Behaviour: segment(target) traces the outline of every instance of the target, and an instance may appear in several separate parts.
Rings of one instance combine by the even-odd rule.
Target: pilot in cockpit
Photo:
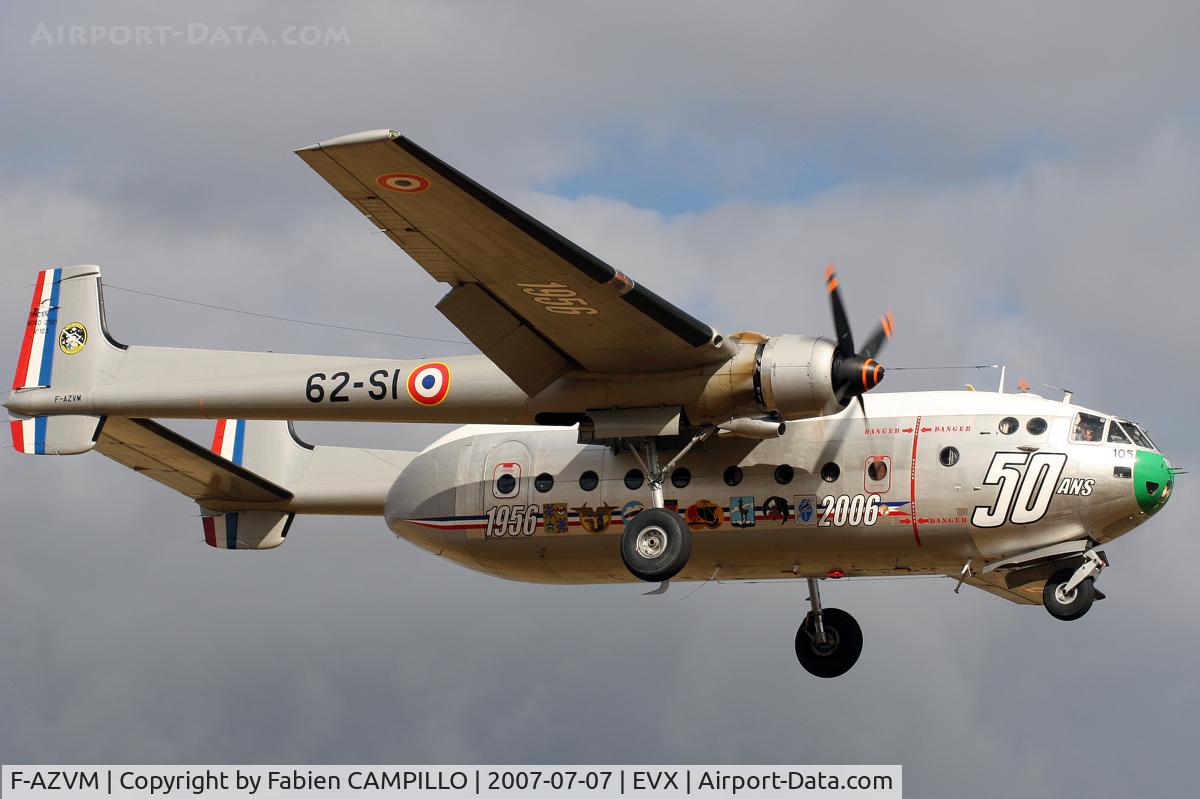
[[[1105,422],[1103,418],[1087,413],[1078,413],[1072,438],[1076,441],[1089,442],[1096,442],[1100,441],[1103,433]]]

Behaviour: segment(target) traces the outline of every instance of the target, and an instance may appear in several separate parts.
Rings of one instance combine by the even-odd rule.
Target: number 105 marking
[[[983,481],[984,485],[1000,485],[997,497],[992,506],[977,506],[972,513],[972,524],[977,527],[986,528],[1000,527],[1006,523],[1029,524],[1038,521],[1045,515],[1067,460],[1065,453],[1039,453],[1032,455],[1021,452],[996,452]],[[1023,465],[1027,468],[1022,472],[1018,467]]]

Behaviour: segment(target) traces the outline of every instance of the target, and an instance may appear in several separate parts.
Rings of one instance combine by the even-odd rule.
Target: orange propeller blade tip
[[[826,279],[832,278],[835,273],[835,267],[833,263],[831,263],[826,267],[825,274]]]
[[[881,319],[881,325],[887,338],[891,339],[893,336],[895,328],[894,318],[891,312],[887,311]]]

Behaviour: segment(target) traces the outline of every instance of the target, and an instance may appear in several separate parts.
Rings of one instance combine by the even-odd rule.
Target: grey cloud
[[[829,5],[684,3],[594,5],[447,3],[290,4],[286,15],[261,2],[192,6],[9,6],[5,12],[6,47],[0,57],[12,140],[27,144],[0,157],[7,171],[122,200],[121,205],[181,228],[200,220],[281,226],[303,209],[319,208],[324,195],[288,151],[317,139],[366,128],[395,126],[505,191],[552,183],[585,169],[613,170],[633,181],[646,170],[706,195],[750,196],[766,184],[782,195],[809,171],[839,180],[892,175],[951,183],[1017,167],[1029,157],[1112,152],[1165,125],[1194,125],[1195,7],[1186,3],[1150,4],[1135,13],[1120,3],[1020,4],[992,14],[958,4],[884,5],[869,12]],[[37,25],[169,24],[182,27],[193,21],[216,26],[261,25],[273,33],[288,23],[347,29],[352,45],[305,48],[167,45],[157,48],[34,46],[28,42]]]
[[[109,11],[54,9],[65,20],[201,19],[347,25],[356,41],[347,52],[30,50],[22,37],[51,10],[7,6],[0,89],[9,123],[0,214],[6,259],[0,318],[12,320],[0,368],[11,368],[34,270],[57,263],[100,262],[110,283],[271,313],[458,339],[431,306],[443,292],[289,153],[290,147],[352,130],[393,123],[658,292],[727,330],[828,332],[820,268],[837,259],[858,328],[889,306],[901,320],[889,363],[1007,360],[1011,375],[1070,384],[1081,401],[1149,420],[1171,459],[1194,468],[1200,449],[1191,400],[1198,171],[1190,8],[1154,7],[1135,16],[1093,4],[990,17],[948,6],[882,8],[866,21],[834,6],[759,5],[735,19],[725,6],[558,7],[436,4],[291,7],[286,19],[262,4],[176,10],[144,5]],[[1111,547],[1106,602],[1071,626],[942,580],[851,581],[826,587],[827,601],[856,613],[868,636],[863,660],[845,679],[821,684],[802,675],[789,651],[806,592],[793,584],[677,588],[655,601],[632,587],[556,588],[507,583],[462,570],[394,538],[377,519],[301,519],[280,551],[220,554],[204,547],[192,503],[97,456],[33,459],[2,450],[0,614],[0,760],[15,761],[683,761],[904,762],[910,794],[1124,795],[1187,784],[1200,631],[1186,574],[1197,501],[1185,478],[1163,516]],[[568,200],[535,190],[613,157],[605,138],[620,135],[635,153],[665,153],[674,141],[720,165],[716,153],[744,149],[716,179],[754,181],[776,160],[859,157],[892,164],[795,203],[724,202],[702,213],[669,215],[603,196]],[[402,356],[433,354],[420,342],[333,332],[236,316],[109,291],[109,319],[118,338],[137,343]],[[418,449],[444,428],[307,425],[312,439]],[[891,374],[886,388],[943,386],[979,376]],[[970,166],[1016,140],[1016,164],[983,178]],[[1030,160],[1022,142],[1036,133],[1070,148]],[[183,422],[179,428],[203,441],[209,425]],[[669,172],[683,183],[698,169],[681,163]]]

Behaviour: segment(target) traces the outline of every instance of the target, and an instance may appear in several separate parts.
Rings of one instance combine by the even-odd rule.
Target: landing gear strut
[[[644,443],[645,458],[631,442],[630,449],[646,474],[650,487],[652,508],[640,512],[625,527],[621,541],[622,559],[628,570],[639,579],[649,582],[665,582],[682,570],[690,557],[692,545],[691,531],[677,513],[666,509],[663,488],[666,477],[679,461],[697,444],[708,438],[716,428],[709,426],[696,435],[670,462],[659,468],[655,439],[649,438]]]
[[[810,610],[797,632],[795,642],[795,653],[802,667],[813,675],[824,678],[838,677],[850,670],[860,656],[863,642],[861,629],[856,620],[848,612],[835,608],[822,608],[819,593],[818,579],[808,578]]]
[[[1098,553],[1092,550],[1088,550],[1083,553],[1083,561],[1076,569],[1066,568],[1055,572],[1047,581],[1043,590],[1043,603],[1048,612],[1057,619],[1068,621],[1075,620],[1086,614],[1098,597],[1094,582],[1107,563],[1102,552]]]

